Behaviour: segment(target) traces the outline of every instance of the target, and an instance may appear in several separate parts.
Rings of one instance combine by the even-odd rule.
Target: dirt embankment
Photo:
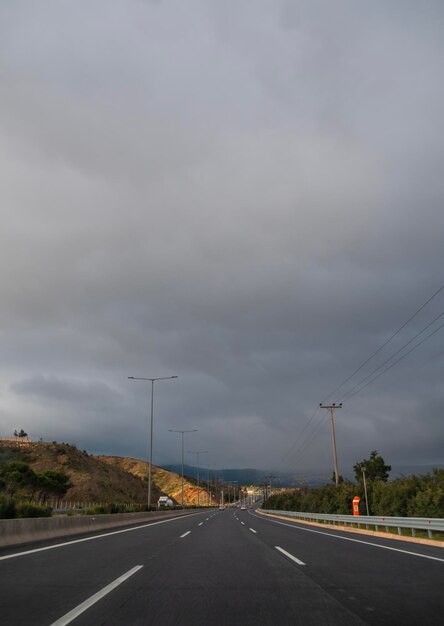
[[[182,487],[181,476],[178,474],[153,465],[152,478],[153,486],[160,495],[168,495],[176,503],[180,503],[181,499]],[[148,472],[148,462],[128,457],[104,456],[99,456],[98,459],[107,464],[116,467],[132,474],[140,479],[146,479]],[[193,505],[197,504],[198,498],[198,492],[196,480],[185,477],[184,482],[184,505]],[[201,484],[199,499],[201,505],[212,504],[218,504]]]
[[[93,456],[73,445],[55,442],[33,442],[20,446],[1,444],[0,449],[0,461],[7,462],[14,459],[26,461],[36,473],[51,470],[66,473],[72,486],[62,499],[72,502],[84,502],[147,503],[147,485],[148,463],[134,458],[111,456]],[[152,501],[154,505],[160,496],[167,495],[178,505],[181,501],[181,475],[153,465],[152,484]],[[198,499],[198,490],[195,480],[187,477],[184,484],[184,502],[187,506],[196,504]],[[201,505],[208,503],[216,504],[201,484],[199,500]]]

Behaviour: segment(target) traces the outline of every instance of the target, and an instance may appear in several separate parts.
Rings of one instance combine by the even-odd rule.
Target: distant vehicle
[[[241,510],[246,510],[246,509],[245,505],[241,505]]]
[[[220,505],[219,508],[219,510],[223,510],[226,508],[222,505]]]
[[[171,499],[167,496],[160,496],[158,500],[157,506],[160,508],[164,508],[171,507],[174,505],[173,500]]]

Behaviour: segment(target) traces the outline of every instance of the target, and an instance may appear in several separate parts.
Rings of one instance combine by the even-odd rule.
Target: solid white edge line
[[[143,564],[133,567],[133,568],[96,593],[62,617],[51,624],[51,626],[65,626],[71,622],[93,605],[117,587],[142,568]]]
[[[257,534],[257,531],[253,529],[250,527],[249,530],[254,533]]]
[[[133,526],[133,527],[101,534],[79,539],[56,544],[52,545],[11,554],[10,555],[0,556],[0,561],[14,558],[40,552],[53,549],[71,545],[84,542],[124,533],[138,530],[157,525],[180,520],[199,514],[200,513],[194,513],[184,516],[180,516],[168,519],[150,523],[139,526]]]
[[[278,546],[275,546],[275,548],[287,557],[295,562],[300,565],[305,565],[305,563],[288,552],[282,548]]]
[[[191,533],[191,531],[188,531],[183,534],[179,536],[181,537],[179,538],[183,538],[185,537]]]
[[[262,520],[286,526],[298,530],[324,535],[338,539],[362,544],[370,546],[415,556],[437,561],[444,562],[444,558],[441,558],[423,554],[383,545],[381,544],[369,542],[348,537],[345,537],[331,533],[302,527],[294,524],[289,524],[262,516],[251,514],[255,517]]]

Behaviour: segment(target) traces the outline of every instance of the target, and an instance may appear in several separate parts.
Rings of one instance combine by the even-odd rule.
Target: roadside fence
[[[379,527],[385,528],[386,532],[392,532],[389,528],[396,528],[399,536],[404,528],[409,529],[414,538],[417,530],[426,530],[429,538],[432,539],[432,532],[444,532],[444,518],[395,517],[339,515],[334,514],[311,513],[277,510],[270,510],[260,509],[263,513],[283,516],[297,519],[331,523],[335,525],[348,525],[359,528],[364,527],[368,530],[371,525],[377,532]]]

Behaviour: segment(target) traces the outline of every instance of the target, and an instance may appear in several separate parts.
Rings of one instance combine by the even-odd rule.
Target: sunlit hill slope
[[[84,502],[147,503],[147,483],[148,463],[132,458],[108,456],[94,456],[78,449],[73,445],[55,442],[33,442],[21,445],[0,444],[0,462],[15,460],[25,461],[36,472],[52,470],[68,475],[71,486],[63,499],[67,501]],[[153,466],[152,485],[152,501],[155,505],[160,495],[168,495],[177,505],[181,500],[181,477],[176,473]],[[194,479],[186,479],[184,503],[190,505],[197,503],[197,487]],[[200,498],[201,505],[207,503],[207,493],[201,489]]]

